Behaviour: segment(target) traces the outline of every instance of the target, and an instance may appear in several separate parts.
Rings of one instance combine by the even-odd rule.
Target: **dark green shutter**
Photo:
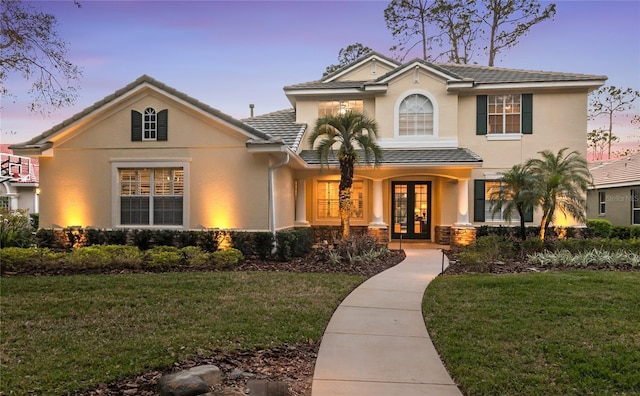
[[[487,117],[488,108],[487,99],[487,95],[477,95],[477,112],[476,135],[486,135],[487,133],[488,118]]]
[[[533,210],[532,208],[530,209],[525,211],[524,214],[524,218],[525,222],[533,222]]]
[[[142,114],[134,110],[131,110],[131,141],[142,141]]]
[[[522,102],[522,111],[521,115],[522,119],[522,134],[532,134],[533,130],[532,125],[533,121],[532,120],[532,94],[522,94],[521,98]]]
[[[481,222],[485,221],[485,180],[474,180],[474,221]]]
[[[168,141],[168,110],[161,110],[157,115],[157,141]]]

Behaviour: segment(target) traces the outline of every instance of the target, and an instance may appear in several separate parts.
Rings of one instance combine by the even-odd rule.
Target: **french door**
[[[430,239],[431,217],[431,182],[412,182],[398,181],[392,183],[392,239],[404,238],[409,239]]]

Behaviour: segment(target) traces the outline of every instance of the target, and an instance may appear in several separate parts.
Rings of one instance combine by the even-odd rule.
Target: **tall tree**
[[[340,49],[339,53],[338,58],[339,63],[328,66],[323,74],[323,77],[330,74],[343,67],[351,63],[361,57],[373,51],[372,49],[358,42],[350,45],[344,48]]]
[[[594,161],[595,160],[604,160],[604,152],[608,144],[619,140],[617,136],[613,135],[608,131],[606,131],[602,128],[598,128],[593,130],[587,134],[588,146],[592,151]]]
[[[434,39],[444,51],[436,56],[435,59],[445,56],[445,61],[459,64],[470,64],[477,49],[477,42],[482,32],[480,28],[480,20],[476,11],[476,0],[436,0],[433,7],[430,10],[430,18],[437,27],[439,31],[438,35]]]
[[[1,0],[2,11],[0,19],[0,49],[2,53],[0,60],[0,94],[7,96],[15,96],[6,85],[7,80],[10,74],[17,73],[32,84],[29,93],[32,98],[29,107],[31,111],[38,111],[44,114],[48,113],[51,108],[55,109],[73,104],[76,98],[76,89],[82,72],[68,60],[68,43],[59,38],[56,29],[57,21],[55,16],[41,12],[26,3],[16,0]],[[76,6],[80,7],[79,3],[74,2]]]
[[[537,180],[523,165],[517,164],[507,171],[501,173],[499,183],[496,187],[489,190],[491,210],[492,215],[500,215],[507,221],[511,222],[514,212],[518,212],[520,223],[520,236],[522,240],[526,240],[526,235],[525,214],[533,209],[536,203],[539,199],[539,191],[537,188]]]
[[[537,0],[481,0],[484,10],[481,18],[488,31],[489,36],[488,41],[488,66],[494,66],[496,57],[502,50],[510,48],[518,44],[520,38],[528,33],[533,25],[543,21],[554,17],[556,12],[556,5],[552,3],[543,9]]]
[[[586,160],[577,150],[564,155],[568,148],[561,148],[556,155],[549,150],[539,152],[541,158],[528,160],[525,165],[526,171],[536,178],[537,190],[535,194],[538,198],[537,204],[542,208],[542,215],[539,239],[545,240],[546,231],[556,215],[556,210],[560,210],[565,216],[569,215],[579,222],[584,222],[586,218],[586,188],[593,182],[588,168]]]
[[[607,139],[608,155],[607,159],[611,159],[611,145],[618,139],[613,132],[614,120],[614,114],[621,113],[633,109],[635,105],[635,101],[640,97],[640,92],[629,88],[620,88],[613,86],[602,87],[596,91],[594,91],[590,94],[589,109],[589,118],[593,120],[603,116],[607,117],[608,122]]]
[[[327,164],[335,146],[339,146],[337,152],[340,171],[339,198],[340,227],[343,238],[348,237],[350,232],[350,218],[352,205],[351,196],[355,164],[359,162],[364,156],[364,163],[371,163],[372,159],[376,166],[380,163],[382,156],[381,149],[376,142],[378,131],[376,121],[362,113],[351,111],[322,117],[317,120],[313,131],[309,138],[310,145],[315,148],[322,164]]]
[[[428,36],[427,31],[427,26],[431,23],[430,16],[435,2],[428,0],[392,0],[388,6],[384,9],[384,16],[387,28],[391,30],[393,38],[397,41],[396,45],[392,46],[390,50],[398,53],[398,58],[402,61],[415,46],[421,45],[422,51],[422,59],[427,60],[431,60],[428,52],[435,35]]]

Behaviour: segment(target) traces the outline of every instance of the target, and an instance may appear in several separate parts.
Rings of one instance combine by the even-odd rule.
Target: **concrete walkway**
[[[422,301],[424,292],[428,284],[441,270],[443,254],[439,249],[405,249],[407,257],[403,262],[369,279],[356,289],[342,302],[333,315],[324,334],[320,347],[313,377],[312,396],[364,395],[371,396],[463,396],[444,367],[427,333],[422,314]]]

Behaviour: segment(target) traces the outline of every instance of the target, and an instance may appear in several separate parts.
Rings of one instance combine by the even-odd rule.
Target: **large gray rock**
[[[222,371],[216,366],[212,365],[204,365],[191,368],[188,372],[199,377],[204,381],[210,386],[213,386],[222,383],[223,375]]]
[[[158,389],[160,396],[197,396],[209,392],[210,388],[208,384],[200,377],[188,371],[175,373],[166,375],[160,378],[158,382]]]

